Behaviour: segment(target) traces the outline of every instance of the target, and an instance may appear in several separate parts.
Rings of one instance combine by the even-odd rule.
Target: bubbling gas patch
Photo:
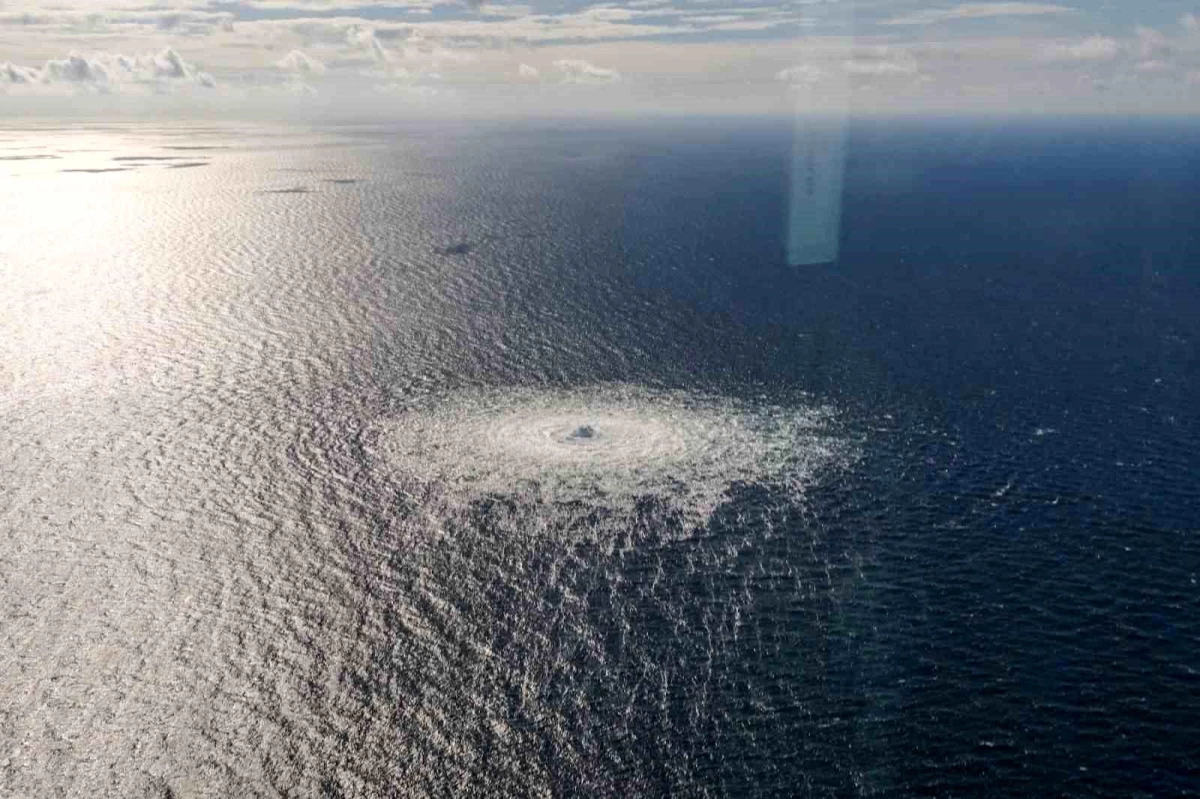
[[[834,411],[826,407],[785,406],[684,391],[663,391],[627,385],[610,385],[587,389],[565,390],[508,389],[447,394],[427,398],[390,421],[376,441],[377,455],[409,479],[467,501],[494,494],[523,495],[554,503],[585,503],[620,511],[648,495],[665,502],[694,522],[703,522],[737,482],[762,482],[800,493],[819,471],[845,461],[851,448],[831,432]]]

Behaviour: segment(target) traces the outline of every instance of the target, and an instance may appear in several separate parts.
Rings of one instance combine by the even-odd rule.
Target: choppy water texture
[[[702,121],[651,125],[341,127],[333,129],[29,125],[0,133],[0,319],[0,796],[838,796],[1185,795],[1198,785],[1192,744],[1200,735],[1200,547],[1196,199],[1200,139],[1185,125],[855,125],[849,138],[841,263],[798,270],[784,266],[788,126]]]

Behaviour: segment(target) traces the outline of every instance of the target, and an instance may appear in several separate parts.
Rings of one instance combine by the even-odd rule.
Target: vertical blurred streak
[[[838,31],[841,37],[836,45],[824,52],[822,67],[798,67],[793,89],[796,103],[788,212],[787,259],[794,266],[827,263],[837,260],[839,252],[847,120],[849,112],[849,91],[844,63],[850,59],[853,38],[851,0],[841,0],[831,6],[825,18],[830,27]]]

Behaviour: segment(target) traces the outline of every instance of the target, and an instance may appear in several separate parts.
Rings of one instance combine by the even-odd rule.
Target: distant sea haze
[[[1196,790],[1192,741],[1200,737],[1194,654],[1200,650],[1200,359],[1199,130],[1180,122],[851,122],[846,135],[837,260],[789,266],[793,129],[788,121],[706,121],[310,128],[11,124],[0,136],[0,206],[16,210],[0,233],[0,795],[21,796],[600,796],[1177,796]]]

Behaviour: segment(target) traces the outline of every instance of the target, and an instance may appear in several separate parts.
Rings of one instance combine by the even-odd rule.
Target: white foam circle
[[[671,502],[679,510],[699,518],[711,512],[735,481],[766,481],[798,492],[821,469],[843,459],[848,449],[829,429],[834,415],[829,408],[784,406],[743,401],[711,395],[619,385],[568,391],[514,389],[458,393],[430,398],[391,421],[378,441],[379,455],[406,476],[467,499],[493,493],[533,494],[548,502],[589,502],[620,509],[649,494]]]

